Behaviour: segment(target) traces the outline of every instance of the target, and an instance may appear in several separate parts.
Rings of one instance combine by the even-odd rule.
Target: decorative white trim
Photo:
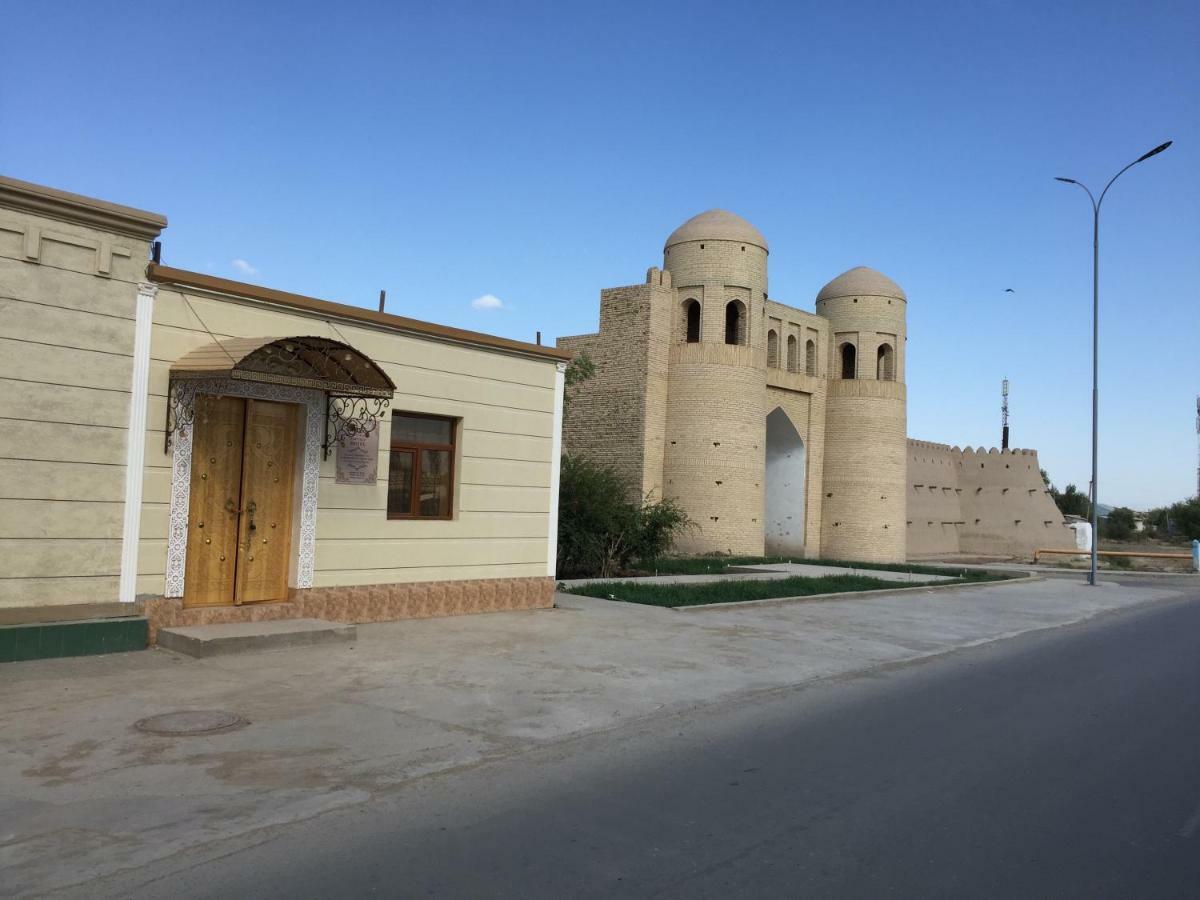
[[[560,475],[566,363],[560,361],[556,366],[554,389],[554,416],[552,436],[552,445],[548,532],[547,574],[552,577],[556,575]]]
[[[135,326],[129,423],[127,433],[126,475],[118,598],[121,602],[134,602],[136,595],[136,587],[143,487],[153,304],[157,291],[157,285],[142,282],[138,287],[135,311]]]
[[[321,454],[326,415],[325,394],[320,391],[280,385],[222,379],[208,380],[183,380],[173,383],[181,404],[190,411],[196,394],[234,396],[301,404],[306,407],[306,418],[299,535],[297,545],[296,588],[312,587],[315,563],[315,541]],[[165,597],[183,597],[186,565],[187,533],[190,493],[193,426],[181,425],[175,436],[172,466],[172,481],[165,592]]]

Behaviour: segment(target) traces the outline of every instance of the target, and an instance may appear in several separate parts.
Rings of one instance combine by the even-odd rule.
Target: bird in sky
[[[1010,288],[1007,288],[1003,291],[1006,292],[1011,293],[1015,293],[1014,289]]]

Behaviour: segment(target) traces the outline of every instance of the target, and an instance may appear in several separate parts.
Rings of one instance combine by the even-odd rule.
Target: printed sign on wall
[[[345,484],[375,484],[378,476],[378,461],[379,431],[377,427],[368,434],[354,433],[346,435],[342,442],[338,444],[336,452],[336,483]]]

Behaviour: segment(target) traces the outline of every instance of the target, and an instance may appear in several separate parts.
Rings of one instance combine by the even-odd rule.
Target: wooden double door
[[[184,591],[184,606],[230,605],[287,599],[298,440],[298,407],[292,404],[224,396],[199,395],[195,398],[188,531]]]

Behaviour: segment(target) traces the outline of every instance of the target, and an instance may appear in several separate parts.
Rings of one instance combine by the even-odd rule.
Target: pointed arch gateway
[[[806,495],[806,447],[799,433],[784,410],[777,406],[766,418],[766,434],[764,498],[764,544],[767,555],[803,555],[805,542]]]

